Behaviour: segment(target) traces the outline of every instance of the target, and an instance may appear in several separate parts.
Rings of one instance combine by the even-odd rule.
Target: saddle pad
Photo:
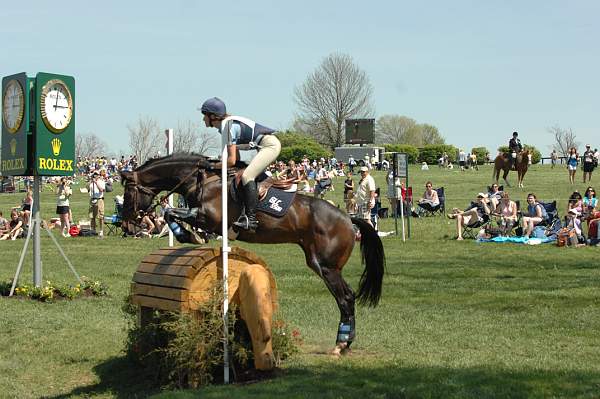
[[[257,206],[257,211],[265,212],[276,217],[283,217],[291,205],[295,197],[296,193],[294,192],[288,192],[270,187],[266,195],[263,200],[261,200]]]

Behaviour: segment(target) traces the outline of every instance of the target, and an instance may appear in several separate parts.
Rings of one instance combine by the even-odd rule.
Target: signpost
[[[405,192],[408,193],[408,153],[393,153],[393,165],[394,185],[397,178],[405,178]],[[402,228],[402,235],[403,241],[405,241],[404,212],[404,198],[402,198],[402,191],[400,197],[400,208]],[[394,213],[395,223],[395,227],[396,235],[398,234],[397,213],[395,208]],[[410,216],[407,221],[408,225],[408,236],[410,239]]]
[[[42,278],[40,228],[41,224],[40,207],[40,189],[42,176],[69,176],[74,174],[75,148],[75,82],[74,77],[47,73],[38,73],[35,78],[28,78],[25,72],[2,78],[2,160],[0,167],[3,175],[14,176],[34,176],[33,193],[32,217],[11,290],[11,296],[16,286],[30,238],[33,237],[33,284],[37,287],[41,286]],[[53,236],[47,228],[46,231],[77,278],[81,282],[79,276]]]

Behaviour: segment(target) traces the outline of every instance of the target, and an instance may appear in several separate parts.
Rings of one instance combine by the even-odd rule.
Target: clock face
[[[67,128],[71,120],[73,113],[73,103],[71,94],[65,83],[59,79],[52,79],[46,83],[42,89],[40,103],[42,119],[47,128],[54,133],[60,133]]]
[[[13,79],[5,86],[5,91],[3,95],[3,100],[2,117],[5,125],[10,133],[16,133],[19,129],[23,120],[25,104],[24,103],[24,93],[23,89],[18,81]]]

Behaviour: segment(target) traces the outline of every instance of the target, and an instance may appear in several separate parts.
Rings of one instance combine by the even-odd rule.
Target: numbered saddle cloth
[[[276,217],[280,217],[284,216],[295,198],[296,192],[289,192],[270,187],[264,198],[260,200],[257,206],[257,211],[265,212]]]

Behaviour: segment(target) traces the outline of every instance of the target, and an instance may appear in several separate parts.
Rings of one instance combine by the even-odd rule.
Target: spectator
[[[354,173],[354,167],[356,166],[356,162],[353,156],[351,154],[348,160],[349,171],[352,173]]]
[[[424,209],[431,212],[440,204],[440,202],[437,191],[433,189],[431,181],[427,181],[425,185],[426,190],[423,195],[419,200],[417,204],[420,208]]]
[[[90,204],[89,211],[91,222],[91,229],[95,232],[97,232],[99,238],[103,238],[104,209],[104,201],[105,183],[98,173],[94,172],[88,188],[90,199]],[[96,230],[96,218],[98,221],[99,231]]]
[[[503,193],[499,189],[499,185],[495,183],[490,187],[490,191],[488,193],[488,198],[490,201],[491,207],[492,209],[496,209],[501,198]]]
[[[375,207],[376,185],[374,179],[369,173],[369,168],[365,166],[360,167],[361,178],[358,185],[356,200],[359,216],[366,221],[373,227],[374,227],[371,221],[371,209]]]
[[[543,221],[547,220],[547,213],[545,208],[537,201],[537,197],[533,193],[529,193],[527,197],[527,204],[528,204],[526,212],[523,214],[522,223],[523,232],[525,238],[529,238],[535,226]]]
[[[567,167],[569,174],[569,180],[571,184],[574,184],[575,179],[575,175],[576,173],[579,160],[579,155],[575,147],[571,147],[567,158]]]
[[[565,228],[568,230],[572,230],[575,234],[577,238],[578,243],[585,243],[585,239],[582,233],[582,225],[580,217],[581,213],[577,209],[573,208],[574,209],[569,210],[567,214],[566,220],[566,224]]]
[[[472,170],[478,170],[477,156],[475,153],[471,153],[470,160],[470,162]]]
[[[459,160],[460,170],[463,171],[465,170],[466,162],[467,157],[466,154],[463,150],[464,149],[460,149],[459,154]]]
[[[314,197],[318,197],[323,198],[327,190],[327,189],[331,187],[332,181],[323,163],[319,162],[318,165],[318,169],[317,173],[315,177]]]
[[[506,236],[513,228],[517,221],[517,206],[515,202],[511,200],[508,192],[502,192],[500,201],[495,208],[493,214],[499,217],[498,223],[501,231],[501,235]]]
[[[352,172],[349,171],[347,174],[347,177],[344,182],[344,195],[343,195],[345,204],[350,198],[354,197],[355,185],[354,181],[352,178]]]
[[[32,209],[33,203],[33,193],[31,189],[27,189],[26,195],[22,202],[21,210],[22,212],[22,218],[23,222],[25,225],[29,225],[30,221],[30,217]]]
[[[583,201],[584,214],[588,215],[593,213],[596,209],[598,205],[598,200],[596,196],[595,190],[593,187],[589,186],[586,190],[584,194]]]
[[[57,196],[58,194],[56,212],[59,216],[62,233],[63,237],[70,237],[69,233],[70,225],[70,208],[69,199],[72,194],[69,181],[64,177],[62,177],[59,184],[57,188]]]
[[[587,182],[591,182],[592,173],[594,169],[595,165],[595,161],[596,159],[594,155],[594,151],[591,150],[590,144],[586,144],[586,150],[583,154],[583,183],[586,184],[586,176],[587,178]]]
[[[23,237],[24,233],[24,222],[18,211],[15,209],[11,211],[11,219],[9,225],[10,230],[6,233],[0,237],[0,240],[7,240],[9,239],[14,240]]]
[[[10,231],[9,221],[5,218],[4,219],[3,214],[1,210],[0,213],[0,237],[6,234]]]
[[[567,211],[571,210],[572,209],[576,209],[580,215],[583,213],[583,199],[581,195],[578,191],[574,191],[569,198],[568,203],[568,207]]]
[[[457,235],[457,240],[463,240],[462,234],[464,226],[472,226],[479,222],[483,222],[486,215],[490,215],[491,213],[485,193],[479,193],[477,197],[476,202],[472,202],[470,206],[463,211],[455,208],[452,213],[447,215],[449,219],[456,219]]]
[[[558,157],[558,153],[554,149],[550,155],[551,162],[551,166],[553,170],[554,168],[557,163]]]
[[[388,189],[388,198],[392,212],[394,216],[399,209],[398,205],[401,200],[402,196],[401,189],[401,179],[398,177],[394,178],[394,174],[393,170],[389,170],[386,178]]]

